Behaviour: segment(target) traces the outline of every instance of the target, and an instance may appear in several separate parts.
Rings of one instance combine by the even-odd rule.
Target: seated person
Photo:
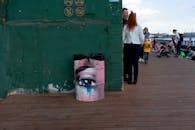
[[[169,51],[171,54],[175,54],[176,52],[174,44],[171,40],[168,44],[169,50]]]
[[[192,52],[191,47],[188,47],[186,51],[187,55],[186,53],[186,58],[188,59],[192,59],[193,54],[193,50]]]
[[[160,57],[165,56],[169,57],[169,53],[168,46],[167,44],[163,44],[165,45],[161,46],[160,50],[157,56]]]

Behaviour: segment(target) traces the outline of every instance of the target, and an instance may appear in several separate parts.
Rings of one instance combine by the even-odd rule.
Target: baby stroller
[[[164,46],[161,46],[159,53],[157,56],[158,58],[159,56],[159,58],[164,56],[169,57],[170,57],[168,48]]]

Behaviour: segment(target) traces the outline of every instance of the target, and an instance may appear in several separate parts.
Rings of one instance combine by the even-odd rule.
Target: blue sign
[[[119,2],[119,0],[109,0],[109,2]]]

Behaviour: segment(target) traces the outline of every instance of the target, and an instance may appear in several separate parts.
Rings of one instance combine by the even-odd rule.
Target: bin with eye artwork
[[[104,86],[105,82],[104,69],[104,59],[103,55],[99,54],[88,55],[76,54],[78,55],[74,55],[74,65],[75,79],[76,97],[77,100],[82,101],[88,102],[91,101],[96,101],[100,100],[104,98]]]

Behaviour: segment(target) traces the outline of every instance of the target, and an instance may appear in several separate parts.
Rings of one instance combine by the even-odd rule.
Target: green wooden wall
[[[121,0],[95,0],[8,0],[1,0],[0,7],[1,14],[0,37],[0,98],[4,98],[9,90],[15,88],[36,89],[41,87],[39,86],[46,86],[50,83],[56,84],[63,87],[68,91],[74,88],[73,54],[81,53],[87,54],[90,53],[102,53],[105,57],[105,75],[106,79],[105,90],[114,91],[118,91],[122,89],[122,62],[121,13]]]

